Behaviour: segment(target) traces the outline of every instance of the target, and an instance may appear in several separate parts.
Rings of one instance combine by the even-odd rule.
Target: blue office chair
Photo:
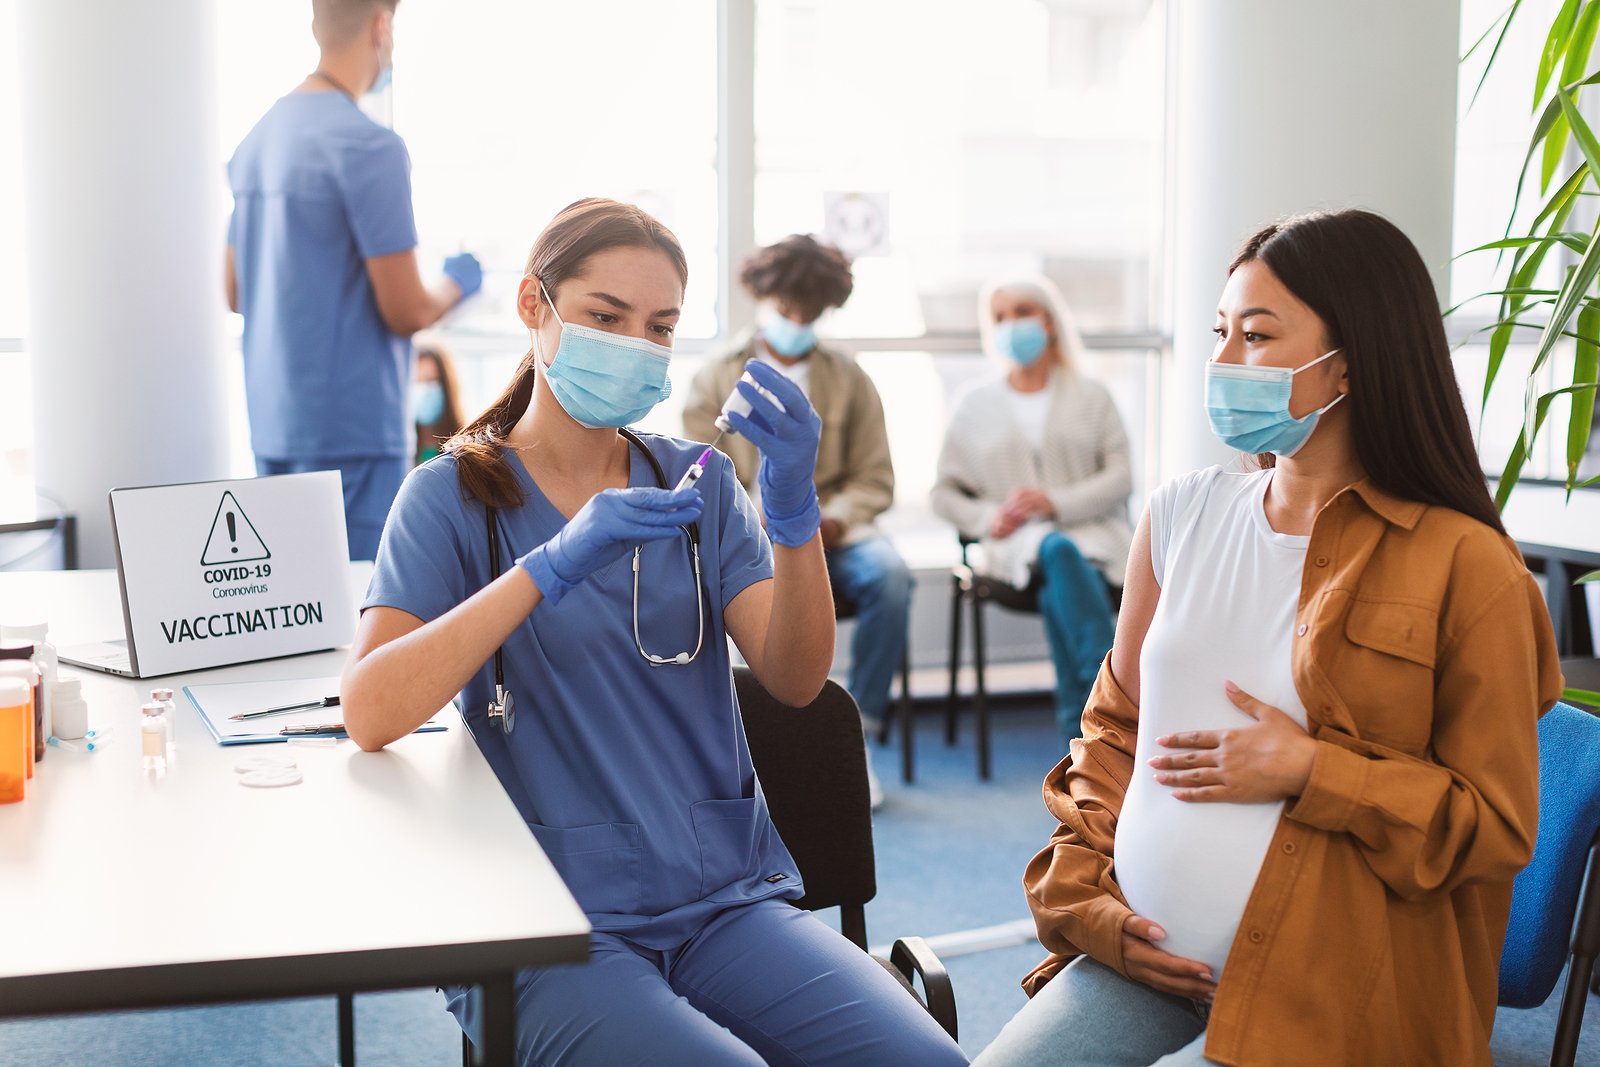
[[[1600,952],[1600,853],[1597,848],[1600,825],[1600,718],[1559,702],[1539,722],[1540,808],[1534,860],[1516,878],[1509,926],[1500,966],[1498,1003],[1509,1008],[1537,1008],[1548,998],[1569,958],[1571,962],[1550,1060],[1551,1067],[1572,1067],[1596,959]]]

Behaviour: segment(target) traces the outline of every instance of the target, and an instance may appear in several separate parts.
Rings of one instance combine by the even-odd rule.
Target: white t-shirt
[[[809,358],[802,359],[792,365],[788,365],[774,357],[761,345],[757,345],[759,358],[796,384],[809,400],[809,378],[810,362]]]
[[[1011,387],[1008,382],[1005,392],[1013,415],[1019,427],[1036,454],[1042,452],[1048,413],[1053,391],[1048,387],[1032,392],[1023,392]]]
[[[1254,721],[1233,705],[1223,688],[1226,680],[1305,725],[1306,712],[1292,681],[1291,654],[1308,537],[1273,532],[1263,508],[1272,470],[1240,475],[1212,467],[1169,482],[1150,501],[1152,562],[1162,592],[1140,658],[1141,707],[1134,770],[1115,833],[1115,875],[1134,913],[1159,923],[1168,934],[1160,949],[1207,964],[1218,979],[1285,804],[1188,803],[1171,798],[1172,788],[1157,782],[1147,760],[1162,753],[1154,739],[1178,731],[1228,729]]]

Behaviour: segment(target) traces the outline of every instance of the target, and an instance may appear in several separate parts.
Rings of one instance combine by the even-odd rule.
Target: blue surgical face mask
[[[1048,339],[1042,319],[1036,315],[1003,321],[994,328],[994,344],[1000,354],[1021,366],[1027,366],[1036,361],[1048,346]]]
[[[413,382],[410,389],[414,420],[417,425],[429,426],[438,421],[444,410],[444,393],[441,385],[437,380],[428,382]]]
[[[380,93],[390,86],[392,79],[393,63],[381,67],[374,84],[368,90],[368,95]]]
[[[587,428],[622,427],[638,421],[672,392],[668,372],[672,349],[641,338],[631,337],[562,322],[561,340],[554,357],[544,371],[556,399],[572,418]],[[545,298],[554,314],[554,304],[546,292]]]
[[[1327,405],[1298,419],[1292,417],[1289,407],[1293,384],[1293,376],[1329,358],[1343,349],[1335,349],[1296,369],[1239,365],[1213,361],[1206,364],[1207,409],[1212,430],[1225,445],[1250,454],[1273,453],[1281,457],[1292,457],[1311,436],[1322,414],[1344,397],[1343,392]]]
[[[813,324],[798,324],[769,307],[762,312],[759,320],[762,337],[775,353],[786,358],[797,358],[811,351],[816,345],[817,337]]]

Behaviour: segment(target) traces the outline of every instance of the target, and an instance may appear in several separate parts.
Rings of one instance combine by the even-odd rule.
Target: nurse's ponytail
[[[588,259],[598,253],[618,247],[638,247],[662,251],[671,260],[682,282],[687,283],[687,261],[679,241],[663,224],[636,206],[602,198],[586,198],[563,208],[538,237],[528,257],[525,273],[539,280],[553,299],[556,290],[563,281],[581,274]],[[458,480],[464,495],[498,508],[515,508],[523,504],[523,494],[516,477],[499,450],[506,437],[527,410],[536,382],[537,355],[531,350],[523,358],[504,393],[443,446],[445,451],[456,457]]]

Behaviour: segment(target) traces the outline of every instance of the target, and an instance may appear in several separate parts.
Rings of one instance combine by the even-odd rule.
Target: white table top
[[[382,974],[404,972],[431,983],[418,967],[463,970],[485,963],[500,968],[586,959],[588,923],[452,709],[441,716],[447,732],[407,736],[379,753],[363,753],[347,739],[330,746],[217,746],[181,691],[184,684],[338,675],[347,654],[344,650],[140,681],[65,666],[62,671],[81,678],[91,726],[113,725],[111,742],[96,752],[48,749],[21,803],[0,806],[0,974],[0,1011],[63,1010],[141,1002],[134,990],[123,997],[104,973],[119,970],[174,999],[191,990],[226,1000],[214,983],[267,981],[291,992],[289,957],[319,956],[320,971],[380,989]],[[0,618],[48,618],[56,647],[117,636],[122,626],[115,571],[0,574]],[[139,710],[153,684],[175,689],[177,759],[164,775],[143,771],[137,738]],[[242,788],[232,765],[254,751],[293,752],[305,774],[302,784],[278,789]],[[58,1003],[86,972],[99,972],[97,989],[73,1003]],[[366,569],[351,576],[364,587]],[[245,969],[228,961],[258,961]]]

